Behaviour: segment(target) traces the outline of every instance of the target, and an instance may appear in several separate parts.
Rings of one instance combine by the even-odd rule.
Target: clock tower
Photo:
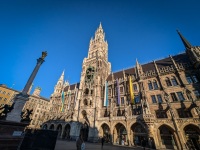
[[[102,94],[103,89],[102,89],[105,83],[106,78],[107,78],[111,71],[111,65],[109,61],[108,63],[108,44],[106,40],[105,42],[105,34],[102,27],[101,22],[100,24],[97,30],[96,29],[94,40],[92,37],[89,44],[89,49],[87,58],[84,58],[82,66],[82,70],[81,75],[79,91],[78,100],[79,101],[76,106],[76,110],[78,115],[76,116],[78,122],[81,122],[81,129],[84,134],[84,140],[93,141],[97,140],[98,136],[98,133],[96,127],[98,123],[99,112],[98,110],[102,108],[103,103]]]

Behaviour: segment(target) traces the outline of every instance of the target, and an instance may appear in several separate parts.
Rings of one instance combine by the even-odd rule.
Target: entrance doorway
[[[56,130],[57,132],[58,130],[58,138],[60,138],[62,130],[62,126],[63,125],[59,124]]]
[[[65,129],[63,135],[63,139],[71,140],[70,139],[70,125],[68,123],[65,127]]]
[[[107,142],[111,142],[111,140],[110,129],[108,125],[104,123],[101,127],[103,135],[102,133],[102,137],[104,137],[105,141],[105,142],[109,143]]]
[[[165,125],[163,125],[159,127],[161,142],[162,140],[161,144],[162,148],[169,149],[177,149],[177,145],[175,137],[175,134],[173,130],[167,126]]]
[[[191,125],[187,125],[184,129],[187,142],[186,143],[188,148],[192,150],[196,150],[200,149],[200,130],[197,126]]]
[[[128,145],[128,140],[127,131],[124,125],[120,123],[119,123],[115,126],[114,133],[114,142],[115,144],[124,145]]]
[[[52,123],[49,129],[51,130],[54,130],[54,125]]]
[[[142,146],[142,143],[144,146],[144,143],[147,147],[148,143],[147,135],[146,131],[142,125],[138,123],[135,124],[134,123],[131,127],[131,129],[133,133],[132,137],[133,135],[133,139],[132,144],[133,142],[135,146],[136,145]]]

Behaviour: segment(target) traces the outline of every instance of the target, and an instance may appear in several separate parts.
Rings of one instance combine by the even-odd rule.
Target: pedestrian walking
[[[102,147],[101,147],[103,150],[104,141],[105,141],[104,137],[102,137],[101,142],[102,143]]]
[[[146,144],[146,140],[144,140],[146,139],[142,140],[142,146],[144,149],[145,150]]]
[[[80,132],[80,134],[77,140],[76,139],[76,144],[77,150],[82,150],[83,148],[83,144],[85,149],[85,144],[84,143],[82,134]]]

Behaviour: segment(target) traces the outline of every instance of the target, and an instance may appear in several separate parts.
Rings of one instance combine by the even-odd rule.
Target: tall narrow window
[[[158,89],[158,85],[156,80],[154,80],[153,83],[154,89],[157,90]]]
[[[182,92],[177,92],[178,97],[180,101],[181,101],[185,100],[183,95]]]
[[[169,78],[167,78],[165,79],[167,86],[172,86],[171,82],[170,82]]]
[[[111,89],[108,90],[108,95],[111,96]]]
[[[150,91],[151,90],[153,89],[152,82],[150,81],[148,81],[148,85]]]
[[[120,93],[123,93],[123,87],[120,87]]]
[[[135,84],[133,84],[134,91],[137,91],[137,85]]]
[[[190,76],[186,76],[187,81],[189,84],[193,83],[193,82]]]
[[[136,104],[140,103],[140,96],[135,96],[135,100]]]
[[[157,103],[155,95],[151,95],[151,98],[153,103]]]
[[[162,98],[160,94],[158,95],[157,96],[158,103],[162,103],[162,101],[163,103]]]
[[[200,94],[198,90],[194,90],[196,91],[193,91],[196,97],[196,98],[200,98]]]
[[[178,101],[178,100],[175,93],[170,93],[171,97],[173,101]]]
[[[173,86],[177,86],[178,85],[177,81],[175,77],[172,77],[171,81],[172,81]]]
[[[121,105],[124,105],[124,97],[121,97]]]
[[[197,83],[198,81],[197,77],[194,75],[192,77],[194,83]]]

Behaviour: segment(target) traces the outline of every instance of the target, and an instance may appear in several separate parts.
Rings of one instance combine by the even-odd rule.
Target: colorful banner
[[[61,107],[61,112],[64,112],[64,106],[65,98],[65,94],[64,90],[62,90],[61,97],[62,106]]]
[[[130,96],[130,103],[132,104],[136,103],[134,101],[134,93],[133,89],[132,80],[131,76],[129,76],[129,82]]]
[[[104,99],[104,106],[108,106],[108,85],[106,80],[105,82],[105,86]]]
[[[117,80],[117,95],[118,105],[120,105],[120,93],[119,82],[117,78],[116,82]]]

